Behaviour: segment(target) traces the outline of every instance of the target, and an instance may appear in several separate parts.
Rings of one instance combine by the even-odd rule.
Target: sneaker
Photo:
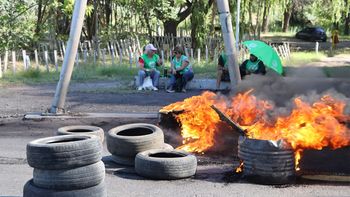
[[[154,92],[155,91],[158,91],[158,88],[157,87],[153,87]]]
[[[182,92],[184,92],[185,94],[186,90],[185,88],[184,88],[182,88]]]
[[[139,86],[137,90],[139,91],[143,90],[143,87],[141,86]]]
[[[171,88],[170,88],[166,90],[168,93],[174,93],[176,91]]]

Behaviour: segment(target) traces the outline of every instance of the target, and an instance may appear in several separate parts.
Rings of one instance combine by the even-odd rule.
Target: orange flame
[[[300,98],[294,98],[294,108],[288,116],[282,116],[275,118],[271,118],[271,113],[273,109],[273,105],[267,101],[260,100],[251,94],[252,90],[241,93],[230,99],[228,101],[210,92],[205,92],[201,95],[192,97],[180,102],[172,104],[163,108],[163,112],[175,110],[184,110],[184,112],[176,116],[182,128],[183,146],[178,148],[192,152],[202,152],[207,150],[215,144],[214,136],[218,131],[217,126],[220,121],[219,117],[216,113],[210,106],[215,105],[243,128],[247,130],[247,135],[251,138],[266,140],[276,140],[283,139],[289,143],[295,151],[296,163],[297,165],[304,149],[315,149],[320,150],[325,147],[330,147],[334,149],[350,145],[350,131],[343,122],[350,120],[350,118],[344,114],[345,103],[335,99],[328,95],[323,96],[320,100],[311,104],[305,102]]]
[[[236,173],[241,173],[243,170],[244,162],[241,161],[240,164],[235,170]]]

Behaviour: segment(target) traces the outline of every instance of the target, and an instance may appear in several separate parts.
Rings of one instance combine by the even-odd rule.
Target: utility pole
[[[239,40],[240,26],[240,8],[241,0],[237,0],[237,7],[236,22],[236,49],[238,53],[239,51],[239,44],[240,38]]]
[[[67,48],[63,63],[59,81],[57,85],[55,94],[53,102],[51,107],[49,113],[57,114],[61,114],[65,112],[64,110],[64,106],[69,85],[71,77],[73,71],[74,63],[76,57],[79,44],[80,40],[81,33],[84,20],[84,17],[87,4],[87,0],[78,0],[75,2],[70,32],[69,39],[67,44]]]
[[[230,13],[228,0],[217,0],[218,11],[219,13],[222,32],[223,38],[224,38],[225,50],[227,57],[229,66],[228,67],[230,78],[232,88],[234,88],[237,84],[241,82],[241,78],[240,73],[237,57],[237,53],[235,45],[235,39],[233,33],[231,15]]]

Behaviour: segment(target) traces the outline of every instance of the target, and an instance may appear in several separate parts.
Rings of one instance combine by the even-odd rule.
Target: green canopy
[[[272,47],[261,41],[255,40],[251,40],[247,41],[244,41],[243,44],[247,47],[251,54],[255,55],[256,57],[262,61],[269,68],[273,70],[282,75],[283,71],[283,67],[280,59],[277,53]]]

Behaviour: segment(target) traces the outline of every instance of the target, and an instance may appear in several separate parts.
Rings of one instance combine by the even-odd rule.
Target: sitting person
[[[217,74],[217,79],[216,88],[219,89],[220,87],[221,81],[230,81],[229,73],[228,68],[228,63],[226,54],[223,52],[219,57],[218,61]]]
[[[157,68],[158,67],[162,65],[162,62],[160,57],[156,54],[154,53],[158,50],[152,45],[154,44],[149,44],[145,46],[145,53],[140,57],[138,62],[140,67],[140,69],[138,73],[139,81],[139,85],[138,90],[142,90],[142,85],[146,77],[149,76],[151,77],[152,81],[154,87],[153,90],[157,91],[158,89],[160,73]]]
[[[246,60],[241,64],[240,69],[241,78],[243,79],[246,75],[255,74],[260,74],[265,75],[266,71],[264,63],[260,60],[254,55],[250,53],[250,59]],[[218,65],[217,79],[216,88],[219,89],[220,87],[221,81],[230,81],[229,73],[228,68],[228,62],[226,54],[223,53],[219,56]]]
[[[181,92],[186,92],[185,85],[186,87],[187,82],[193,79],[194,75],[193,71],[188,58],[187,56],[183,55],[183,52],[182,47],[177,46],[179,47],[175,47],[174,51],[174,55],[176,55],[172,58],[171,65],[171,76],[170,78],[169,89],[166,91],[170,93],[177,91],[178,92],[183,91]]]
[[[264,63],[255,56],[256,55],[250,54],[250,58],[249,59],[244,61],[240,67],[240,72],[242,79],[247,75],[254,74],[260,74],[265,75],[266,73],[266,71]]]

